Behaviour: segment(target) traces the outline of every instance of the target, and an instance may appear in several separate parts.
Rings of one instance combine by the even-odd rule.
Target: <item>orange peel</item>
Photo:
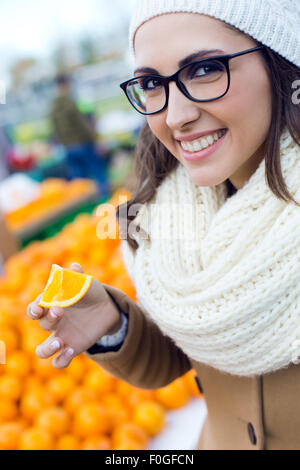
[[[49,277],[49,278],[38,305],[42,307],[49,308],[57,306],[63,308],[71,306],[78,302],[82,299],[89,289],[93,280],[93,276],[82,273],[79,273],[62,267],[53,263]]]

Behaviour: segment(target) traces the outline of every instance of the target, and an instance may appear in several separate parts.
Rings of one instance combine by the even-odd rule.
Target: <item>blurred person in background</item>
[[[1,153],[0,154],[0,182],[5,179],[8,175],[9,174],[8,171],[7,165],[5,160],[5,156]]]
[[[68,179],[71,180],[75,178],[88,178],[96,180],[101,196],[106,197],[110,195],[110,190],[108,176],[108,161],[97,151],[95,134],[87,119],[78,109],[72,97],[70,79],[65,75],[59,75],[56,80],[58,91],[57,96],[52,105],[50,113],[50,118],[55,136],[58,142],[65,147]]]
[[[0,128],[0,182],[2,181],[9,176],[10,172],[7,159],[8,154],[12,147],[6,134],[3,128]]]

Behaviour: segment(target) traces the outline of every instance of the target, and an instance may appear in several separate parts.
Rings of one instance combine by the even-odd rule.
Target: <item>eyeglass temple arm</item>
[[[257,47],[252,49],[237,53],[229,55],[229,56],[227,57],[232,58],[248,54],[249,53],[256,52],[254,51],[265,49],[265,47],[263,46],[259,46]]]

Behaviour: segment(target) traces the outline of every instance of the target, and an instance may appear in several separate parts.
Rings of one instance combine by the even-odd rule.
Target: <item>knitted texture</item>
[[[270,48],[300,68],[300,0],[187,0],[137,0],[130,27],[130,48],[134,55],[134,39],[138,28],[145,22],[154,17],[167,13],[177,12],[198,13],[208,15],[228,23],[234,26]]]
[[[144,240],[140,234],[134,234],[139,246],[135,252],[124,239],[122,245],[125,265],[135,284],[139,304],[144,308],[146,313],[159,327],[163,334],[167,335],[191,358],[233,375],[252,376],[263,374],[288,366],[291,362],[299,364],[300,348],[300,208],[292,202],[282,201],[273,194],[267,185],[265,175],[265,159],[242,188],[228,199],[226,183],[211,187],[203,187],[193,184],[184,165],[177,166],[161,183],[151,201],[143,205],[134,221],[150,236]],[[281,137],[281,157],[282,173],[288,188],[296,201],[300,203],[300,149],[286,128]]]

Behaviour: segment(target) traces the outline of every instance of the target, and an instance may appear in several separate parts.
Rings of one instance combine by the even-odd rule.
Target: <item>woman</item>
[[[123,226],[123,252],[127,268],[135,283],[139,304],[135,303],[119,290],[105,285],[101,294],[96,282],[81,308],[56,311],[56,317],[32,304],[33,313],[53,335],[37,351],[39,357],[49,357],[60,348],[62,353],[53,361],[56,368],[66,367],[75,355],[85,350],[87,355],[112,374],[138,387],[154,389],[166,385],[192,368],[196,370],[206,401],[208,414],[196,449],[300,449],[300,412],[298,396],[300,385],[300,329],[299,301],[300,297],[300,113],[298,88],[300,75],[300,10],[297,0],[268,0],[264,2],[240,0],[223,1],[139,0],[131,25],[130,36],[136,64],[135,76],[121,85],[132,105],[148,119],[141,134],[136,159],[137,187],[130,202]],[[119,206],[119,216],[125,207]]]

